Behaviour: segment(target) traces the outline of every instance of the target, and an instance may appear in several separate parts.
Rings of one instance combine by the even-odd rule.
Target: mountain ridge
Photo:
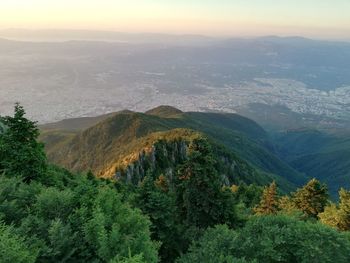
[[[180,137],[178,133],[197,133],[226,148],[228,152],[234,154],[235,158],[239,157],[239,162],[243,161],[267,174],[274,174],[274,178],[281,177],[280,180],[286,180],[290,182],[288,188],[292,185],[300,185],[304,178],[273,154],[273,145],[269,143],[268,135],[262,128],[253,121],[236,114],[214,113],[182,112],[174,107],[161,106],[144,113],[125,111],[111,114],[107,117],[97,117],[101,121],[94,124],[97,119],[90,119],[83,121],[75,120],[79,123],[95,125],[74,131],[61,130],[57,129],[62,126],[62,122],[56,125],[51,124],[49,130],[43,129],[42,140],[47,144],[46,148],[50,160],[67,168],[79,171],[91,170],[101,177],[115,177],[115,170],[120,165],[120,161],[129,156],[137,156],[144,150],[141,146],[149,147],[151,141],[153,145],[163,139],[161,133]]]

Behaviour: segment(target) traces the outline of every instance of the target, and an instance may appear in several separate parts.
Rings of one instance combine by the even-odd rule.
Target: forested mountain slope
[[[278,155],[297,170],[312,178],[317,178],[328,185],[330,192],[335,197],[340,187],[350,188],[350,133],[332,133],[323,131],[308,129],[298,129],[296,130],[291,130],[275,134],[274,139]]]
[[[46,147],[49,159],[56,163],[77,171],[91,170],[98,175],[104,177],[114,177],[119,167],[125,168],[139,157],[142,152],[150,152],[155,143],[161,140],[181,140],[189,144],[191,140],[188,136],[191,130],[211,139],[213,143],[219,145],[232,155],[249,165],[269,174],[274,174],[275,178],[284,178],[283,181],[289,181],[291,185],[299,185],[304,182],[304,178],[274,154],[273,147],[265,131],[253,121],[235,114],[207,113],[190,112],[185,113],[169,106],[162,106],[143,113],[124,111],[112,114],[106,118],[98,117],[103,120],[95,124],[95,119],[76,120],[82,129],[75,129],[61,123],[48,125],[43,128],[42,140],[46,143]],[[73,120],[71,127],[78,127]],[[80,123],[86,124],[84,128]]]

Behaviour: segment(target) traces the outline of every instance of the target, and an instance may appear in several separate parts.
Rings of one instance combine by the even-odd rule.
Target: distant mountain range
[[[85,30],[76,30],[54,29],[31,30],[25,29],[4,29],[0,31],[0,37],[24,41],[46,41],[50,42],[59,41],[72,41],[76,40],[121,42],[128,43],[158,43],[178,45],[199,44],[208,44],[219,40],[215,38],[202,35],[188,34],[178,34],[146,33],[129,33],[113,31]]]

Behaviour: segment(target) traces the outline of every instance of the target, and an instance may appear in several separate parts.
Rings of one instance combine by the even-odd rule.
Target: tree
[[[34,249],[30,249],[25,242],[25,240],[14,233],[14,228],[7,226],[0,222],[0,262],[5,263],[32,263],[36,262],[37,255],[38,253]]]
[[[138,190],[138,194],[136,204],[142,211],[144,213],[149,216],[152,223],[151,227],[152,235],[152,239],[162,242],[159,253],[163,262],[173,262],[176,257],[180,254],[182,245],[180,236],[178,223],[177,221],[175,197],[173,193],[164,191],[164,189],[167,189],[164,176],[160,175],[155,182],[152,177],[149,173],[144,179],[137,190]]]
[[[345,189],[341,188],[341,189],[339,192],[340,203],[339,204],[339,211],[341,220],[339,224],[339,229],[344,230],[350,230],[350,191],[346,191]]]
[[[243,257],[241,258],[236,257],[237,253],[236,240],[238,237],[238,233],[230,229],[225,225],[218,225],[214,227],[207,229],[202,237],[198,241],[194,241],[191,246],[188,252],[180,257],[176,262],[179,263],[191,263],[195,262],[208,263],[241,263],[256,262],[245,260]]]
[[[217,226],[213,228],[209,228],[198,241],[193,242],[188,252],[176,262],[183,263],[197,262],[210,263],[245,262],[293,263],[296,262],[304,263],[317,262],[329,263],[334,262],[350,262],[350,242],[347,235],[336,230],[320,224],[306,221],[302,221],[282,215],[271,215],[267,216],[258,216],[252,217],[242,229],[234,230],[230,229],[226,226]]]
[[[115,190],[108,187],[101,187],[98,192],[93,205],[91,218],[84,223],[83,228],[84,238],[88,244],[92,247],[95,254],[94,258],[107,262],[114,259],[124,260],[126,258],[142,254],[144,262],[158,262],[157,248],[157,244],[151,240],[149,228],[150,222],[146,220],[139,210],[131,209],[128,204],[122,203],[121,199],[115,191]]]
[[[278,210],[277,188],[275,181],[273,181],[269,186],[264,188],[262,195],[260,203],[254,210],[256,214],[261,215],[276,214]]]
[[[297,209],[301,210],[307,217],[317,218],[318,214],[324,211],[324,207],[325,207],[328,201],[328,196],[327,189],[326,185],[322,184],[316,179],[311,179],[306,185],[299,189],[293,194],[292,199]]]
[[[320,217],[321,222],[327,225],[335,227],[343,231],[349,231],[350,229],[350,191],[346,191],[345,189],[341,188],[339,192],[339,204],[338,208],[335,204],[331,204],[326,207],[325,208],[324,212],[319,214],[319,219]]]
[[[251,208],[257,206],[260,202],[263,190],[263,187],[253,184],[247,185],[243,183],[238,186],[232,185],[231,190],[235,195],[237,201],[243,203],[246,207]]]
[[[39,135],[39,131],[36,125],[36,123],[29,120],[24,117],[25,113],[23,107],[16,103],[14,117],[9,116],[2,118],[2,122],[7,128],[5,132],[0,135],[0,171],[4,172],[9,175],[21,176],[25,182],[29,182],[34,179],[43,177],[47,169],[46,155],[45,154],[43,144],[36,141]]]
[[[305,217],[303,212],[297,208],[293,200],[290,196],[286,195],[279,198],[278,206],[279,210],[279,213],[283,214],[300,219],[304,219],[304,217]]]
[[[137,209],[131,208],[127,202],[121,198],[111,181],[95,179],[91,173],[85,175],[73,174],[64,169],[47,164],[42,144],[37,142],[39,132],[35,123],[26,119],[24,109],[16,104],[14,117],[6,117],[0,119],[6,126],[6,130],[0,134],[0,175],[0,218],[4,224],[0,223],[0,262],[131,262],[158,262],[158,243],[151,240],[150,221]]]
[[[180,216],[186,225],[201,228],[206,228],[213,225],[223,223],[234,225],[237,219],[235,209],[234,194],[229,190],[223,190],[221,178],[215,168],[215,161],[211,147],[207,140],[203,138],[198,138],[193,140],[189,148],[189,154],[188,158],[183,165],[179,168],[177,188],[177,205],[179,209]]]
[[[350,242],[347,236],[333,229],[323,225],[306,221],[301,221],[297,219],[282,215],[273,216],[267,216],[253,217],[239,233],[236,243],[238,250],[236,254],[239,258],[244,256],[250,260],[255,259],[259,262],[302,262],[306,263],[313,262],[349,262],[350,258]]]
[[[337,208],[336,204],[332,203],[325,207],[324,211],[318,215],[321,222],[326,225],[340,229],[339,228],[339,223],[341,220],[338,208]]]

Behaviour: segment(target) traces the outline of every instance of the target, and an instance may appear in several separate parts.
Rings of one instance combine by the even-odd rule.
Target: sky
[[[0,0],[0,29],[14,28],[43,29],[79,29],[108,30],[128,32],[149,32],[187,34],[199,34],[215,36],[232,36],[295,35],[318,38],[350,39],[350,0],[200,0],[81,0]]]

